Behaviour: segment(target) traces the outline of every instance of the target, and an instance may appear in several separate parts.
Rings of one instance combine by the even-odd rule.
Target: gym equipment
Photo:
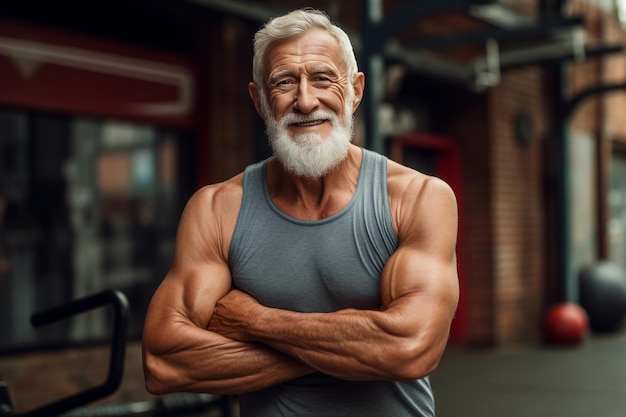
[[[108,375],[104,383],[23,413],[14,412],[7,385],[0,380],[0,417],[51,417],[63,414],[67,417],[115,417],[148,416],[162,417],[167,416],[180,416],[192,413],[195,414],[217,408],[221,412],[221,416],[227,417],[231,415],[232,397],[207,394],[184,393],[162,396],[150,401],[103,405],[94,407],[83,407],[89,403],[103,398],[115,392],[121,384],[123,372],[128,323],[128,302],[126,296],[118,291],[105,291],[81,299],[75,300],[61,306],[33,314],[30,319],[33,326],[40,327],[96,308],[113,305],[113,327]]]
[[[545,322],[545,335],[546,341],[553,344],[568,345],[577,345],[582,343],[588,333],[588,317],[584,309],[576,303],[564,302],[554,305],[548,312]]]
[[[591,329],[597,332],[613,332],[618,330],[623,326],[626,315],[626,271],[616,263],[606,261],[602,261],[580,270],[579,277],[580,305],[586,310],[589,317]]]
[[[122,381],[128,322],[128,301],[124,294],[118,291],[106,291],[73,301],[66,304],[36,313],[31,316],[31,324],[35,327],[40,327],[78,314],[93,309],[109,305],[113,305],[113,331],[111,341],[109,368],[106,380],[102,384],[42,406],[27,412],[19,414],[14,413],[8,389],[5,383],[0,384],[0,416],[31,417],[49,417],[61,414],[107,396],[114,392],[119,386]]]

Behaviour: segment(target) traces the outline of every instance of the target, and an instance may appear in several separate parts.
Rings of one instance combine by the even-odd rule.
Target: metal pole
[[[365,93],[363,103],[365,111],[365,147],[374,151],[381,153],[386,153],[383,136],[380,129],[379,114],[378,110],[383,97],[384,89],[384,62],[380,50],[374,47],[378,42],[373,37],[376,32],[375,29],[382,20],[383,16],[382,0],[363,0],[363,11],[362,54],[363,68],[365,75]]]
[[[567,63],[560,63],[557,79],[558,94],[557,98],[559,127],[556,139],[556,149],[558,188],[557,195],[557,252],[559,259],[558,271],[561,275],[560,301],[578,302],[578,290],[577,281],[571,260],[572,256],[570,194],[570,158],[569,133],[565,119],[567,93],[570,82],[569,72],[570,68]],[[565,15],[565,5],[568,0],[557,0],[556,7],[559,14]]]

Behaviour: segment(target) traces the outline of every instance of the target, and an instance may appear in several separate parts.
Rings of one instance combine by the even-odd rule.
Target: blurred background
[[[121,290],[129,299],[130,321],[124,384],[109,402],[147,401],[140,365],[140,341],[145,311],[152,293],[169,268],[178,218],[188,197],[201,186],[229,178],[249,164],[270,155],[262,124],[248,96],[254,32],[270,17],[298,7],[310,6],[323,9],[349,33],[366,79],[366,99],[358,110],[355,142],[422,171],[445,179],[455,190],[460,206],[459,267],[461,299],[451,334],[451,346],[462,348],[485,347],[498,350],[543,344],[545,314],[553,305],[566,301],[580,303],[580,272],[603,261],[626,269],[626,0],[422,0],[268,1],[234,0],[59,0],[55,1],[7,0],[0,2],[0,377],[10,386],[14,409],[22,412],[98,382],[105,375],[111,314],[94,312],[37,330],[28,322],[32,313],[104,290]],[[611,330],[622,331],[623,319]]]

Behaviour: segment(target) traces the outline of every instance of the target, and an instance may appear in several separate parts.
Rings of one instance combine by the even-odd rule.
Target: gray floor
[[[626,417],[626,330],[617,334],[591,337],[580,346],[575,348],[538,346],[534,348],[522,348],[514,350],[479,350],[456,347],[448,348],[439,367],[431,377],[437,404],[437,417]],[[224,415],[217,410],[196,416],[216,417]],[[240,415],[234,402],[232,417]]]
[[[431,377],[436,399],[438,417],[565,417],[626,417],[626,333],[622,332],[615,334],[589,337],[580,347],[540,347],[505,351],[501,350],[473,350],[449,347],[445,354],[439,367]]]

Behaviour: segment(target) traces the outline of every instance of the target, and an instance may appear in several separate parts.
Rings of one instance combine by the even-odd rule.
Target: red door
[[[447,138],[420,134],[412,134],[392,137],[390,148],[390,155],[391,159],[429,175],[437,176],[448,183],[456,194],[459,210],[459,230],[457,246],[458,269],[460,289],[460,299],[455,318],[452,324],[450,338],[451,342],[464,342],[466,337],[466,312],[465,285],[462,254],[463,240],[462,208],[463,204],[462,183],[462,167],[460,153],[457,143]]]

